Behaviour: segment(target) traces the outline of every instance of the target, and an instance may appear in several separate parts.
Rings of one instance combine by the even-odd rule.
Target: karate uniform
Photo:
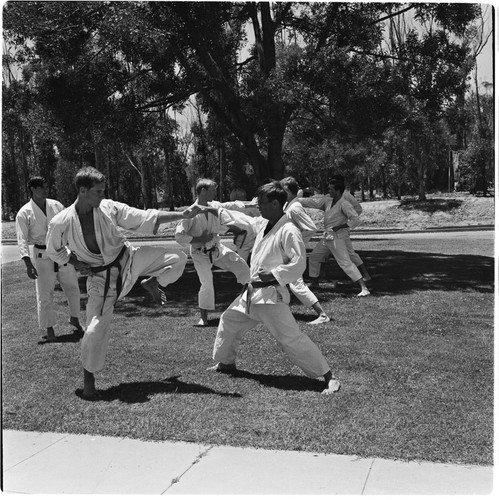
[[[249,280],[249,268],[245,260],[238,254],[221,243],[219,234],[227,232],[228,227],[221,224],[216,216],[211,213],[199,214],[192,218],[180,221],[176,227],[175,238],[177,242],[189,251],[200,281],[201,285],[198,295],[198,304],[200,309],[215,310],[215,295],[212,270],[214,265],[224,270],[232,272],[235,276],[238,283],[243,284]],[[213,234],[213,238],[205,243],[190,243],[193,238],[201,236],[205,232]],[[212,202],[208,205],[217,207],[221,204]]]
[[[55,281],[58,280],[68,300],[71,317],[79,318],[80,308],[80,293],[76,271],[72,265],[68,264],[60,266],[55,270],[54,261],[49,258],[46,249],[46,237],[49,223],[53,217],[64,209],[63,205],[56,200],[46,198],[46,215],[32,199],[20,209],[16,217],[16,224],[17,240],[21,258],[30,256],[29,244],[33,244],[32,261],[38,276],[35,282],[38,320],[39,328],[46,329],[56,325],[56,316],[53,302]]]
[[[234,243],[236,247],[236,253],[246,262],[248,262],[254,243],[256,236],[251,226],[246,226],[244,234],[235,235],[234,239]],[[216,202],[209,202],[208,205],[211,206],[226,208],[228,210],[235,210],[252,217],[256,217],[260,216],[259,210],[256,208],[248,208],[244,202],[238,201],[220,203]]]
[[[350,278],[354,282],[358,281],[362,276],[357,266],[362,265],[363,261],[353,249],[350,238],[350,229],[357,227],[360,223],[357,211],[353,207],[343,196],[337,203],[333,205],[333,199],[330,197],[323,197],[319,198],[302,198],[300,201],[304,207],[320,209],[324,211],[324,225],[325,231],[322,239],[315,247],[309,257],[309,278],[318,278],[320,274],[321,263],[326,259],[331,251],[337,263]],[[349,228],[343,228],[334,232],[332,228],[343,224],[348,223]]]
[[[115,302],[126,295],[140,276],[155,276],[162,287],[176,281],[183,273],[187,259],[183,252],[179,255],[166,253],[165,248],[150,246],[138,247],[132,246],[118,230],[118,227],[138,232],[155,234],[158,228],[158,209],[140,210],[112,200],[103,200],[97,208],[93,209],[93,216],[96,240],[101,252],[100,254],[93,253],[87,248],[75,204],[64,210],[53,219],[49,227],[47,238],[47,252],[52,259],[60,264],[68,263],[70,252],[73,252],[79,260],[88,264],[94,269],[116,264],[108,270],[99,271],[89,274],[87,281],[88,301],[86,311],[86,330],[82,342],[81,356],[83,367],[88,371],[94,373],[101,371],[104,367],[106,354],[111,333],[110,328]],[[109,286],[106,287],[106,277],[109,277]]]
[[[294,198],[284,206],[284,211],[288,217],[298,228],[301,232],[304,242],[306,244],[317,231],[317,228],[315,224],[305,211],[298,198]],[[297,280],[289,285],[290,289],[303,305],[310,307],[319,301],[316,296],[305,283],[301,275]]]
[[[236,360],[239,346],[244,334],[259,323],[264,323],[292,362],[298,366],[310,377],[321,377],[329,371],[329,367],[323,355],[309,337],[301,332],[289,308],[290,295],[286,285],[294,282],[303,274],[306,265],[305,246],[299,229],[284,215],[264,237],[264,231],[269,221],[261,217],[254,218],[221,209],[219,213],[220,220],[225,223],[231,222],[235,224],[252,224],[257,235],[251,259],[250,278],[255,287],[249,286],[245,292],[237,297],[221,317],[213,350],[213,359],[224,364],[233,364]],[[272,273],[277,283],[269,286],[263,285],[258,276],[260,267]]]

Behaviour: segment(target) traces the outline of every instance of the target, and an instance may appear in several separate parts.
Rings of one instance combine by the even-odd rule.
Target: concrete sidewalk
[[[3,494],[250,494],[289,494],[368,495],[389,494],[478,495],[491,494],[493,485],[493,467],[424,463],[413,463],[349,456],[239,448],[175,442],[146,442],[121,438],[3,430]]]

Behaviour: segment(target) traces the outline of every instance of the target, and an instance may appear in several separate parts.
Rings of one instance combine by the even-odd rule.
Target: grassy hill
[[[414,230],[435,227],[458,226],[494,225],[494,197],[478,197],[463,193],[434,193],[427,196],[427,201],[421,202],[414,197],[404,197],[401,201],[395,200],[385,200],[367,201],[362,203],[363,211],[361,229],[383,229],[388,228],[404,230]],[[2,222],[2,240],[15,239],[15,222]],[[307,209],[308,213],[316,223],[319,229],[323,229],[323,211]],[[161,226],[159,234],[165,236],[173,236],[175,224],[166,224]]]

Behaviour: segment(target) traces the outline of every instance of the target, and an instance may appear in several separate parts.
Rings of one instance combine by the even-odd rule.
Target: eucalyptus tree
[[[282,150],[286,131],[292,121],[306,115],[319,120],[324,129],[354,140],[368,136],[379,127],[381,114],[388,121],[386,110],[394,102],[383,87],[389,60],[379,50],[385,22],[411,9],[423,19],[430,15],[443,26],[444,31],[455,31],[472,18],[464,6],[457,17],[452,9],[426,4],[344,3],[244,2],[11,2],[5,8],[4,25],[7,38],[19,48],[19,61],[38,60],[44,72],[39,88],[46,90],[46,102],[63,123],[67,133],[79,131],[93,149],[96,163],[100,161],[103,143],[115,140],[108,124],[121,121],[126,114],[134,118],[143,113],[162,113],[169,107],[180,106],[193,94],[200,96],[205,110],[210,113],[241,142],[258,182],[269,177],[281,178],[284,173]],[[440,63],[431,50],[410,52],[411,44],[401,47],[421,65]],[[437,54],[443,53],[446,37],[440,37]],[[372,77],[377,82],[373,90]]]

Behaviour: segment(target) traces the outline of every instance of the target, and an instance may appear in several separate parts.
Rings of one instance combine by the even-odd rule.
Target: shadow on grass
[[[54,341],[47,341],[45,337],[44,337],[37,343],[40,345],[44,345],[58,343],[77,343],[82,339],[82,335],[78,333],[77,329],[73,333],[64,335],[57,335],[56,340]]]
[[[361,256],[373,279],[368,286],[375,295],[387,295],[408,294],[423,291],[475,291],[481,293],[494,293],[494,258],[476,255],[456,255],[409,252],[390,250],[381,251],[359,251]],[[348,292],[347,297],[358,290],[358,286],[351,282],[348,278],[334,262],[326,264],[326,278],[321,279],[321,289],[312,291],[319,296],[331,291],[340,294]],[[329,281],[341,280],[336,289]]]
[[[463,200],[453,199],[441,199],[437,198],[423,201],[413,200],[405,200],[401,201],[399,207],[404,210],[409,211],[418,210],[429,213],[433,213],[438,211],[447,212],[458,208],[463,204]]]
[[[257,374],[244,370],[238,370],[235,373],[225,374],[235,378],[243,378],[253,380],[264,386],[275,388],[282,390],[307,391],[321,392],[324,388],[324,383],[319,380],[297,375],[277,375]]]
[[[134,316],[143,312],[137,311],[137,307],[147,310],[146,315],[153,317],[190,317],[198,308],[198,295],[200,284],[195,268],[188,266],[182,275],[177,281],[166,288],[167,303],[164,307],[153,304],[148,293],[140,286],[140,281],[143,277],[139,278],[127,296],[128,302],[119,301],[116,311],[127,316]],[[235,299],[242,289],[242,285],[238,284],[234,275],[229,272],[214,272],[213,279],[217,309],[222,304],[224,309]],[[218,319],[209,319],[209,326],[218,326]]]
[[[220,392],[199,384],[183,382],[179,380],[179,376],[173,376],[162,381],[135,382],[119,384],[120,385],[104,390],[99,390],[100,396],[99,400],[108,402],[116,400],[129,404],[140,403],[145,403],[149,401],[151,396],[158,394],[207,394],[233,398],[242,398],[242,394],[236,393]],[[76,390],[76,395],[81,398],[82,390]]]
[[[367,251],[361,250],[360,254],[374,280],[367,284],[374,297],[382,295],[392,296],[409,294],[424,291],[475,291],[481,293],[494,293],[494,258],[477,255],[456,255],[400,251],[394,250]],[[200,285],[195,269],[191,268],[186,270],[180,279],[167,288],[168,301],[165,306],[153,305],[138,281],[126,298],[127,300],[118,302],[116,312],[131,317],[143,314],[152,317],[190,317],[198,308],[197,298]],[[319,299],[324,301],[342,297],[354,299],[360,288],[349,279],[331,258],[323,267],[325,277],[321,279],[320,289],[312,289]],[[241,287],[230,272],[217,272],[213,274],[216,297],[216,307],[223,312],[241,291]],[[211,319],[209,326],[218,326],[218,319]],[[300,318],[305,321],[315,319],[314,316]],[[336,286],[334,281],[340,281]],[[293,297],[292,303],[297,303]]]

